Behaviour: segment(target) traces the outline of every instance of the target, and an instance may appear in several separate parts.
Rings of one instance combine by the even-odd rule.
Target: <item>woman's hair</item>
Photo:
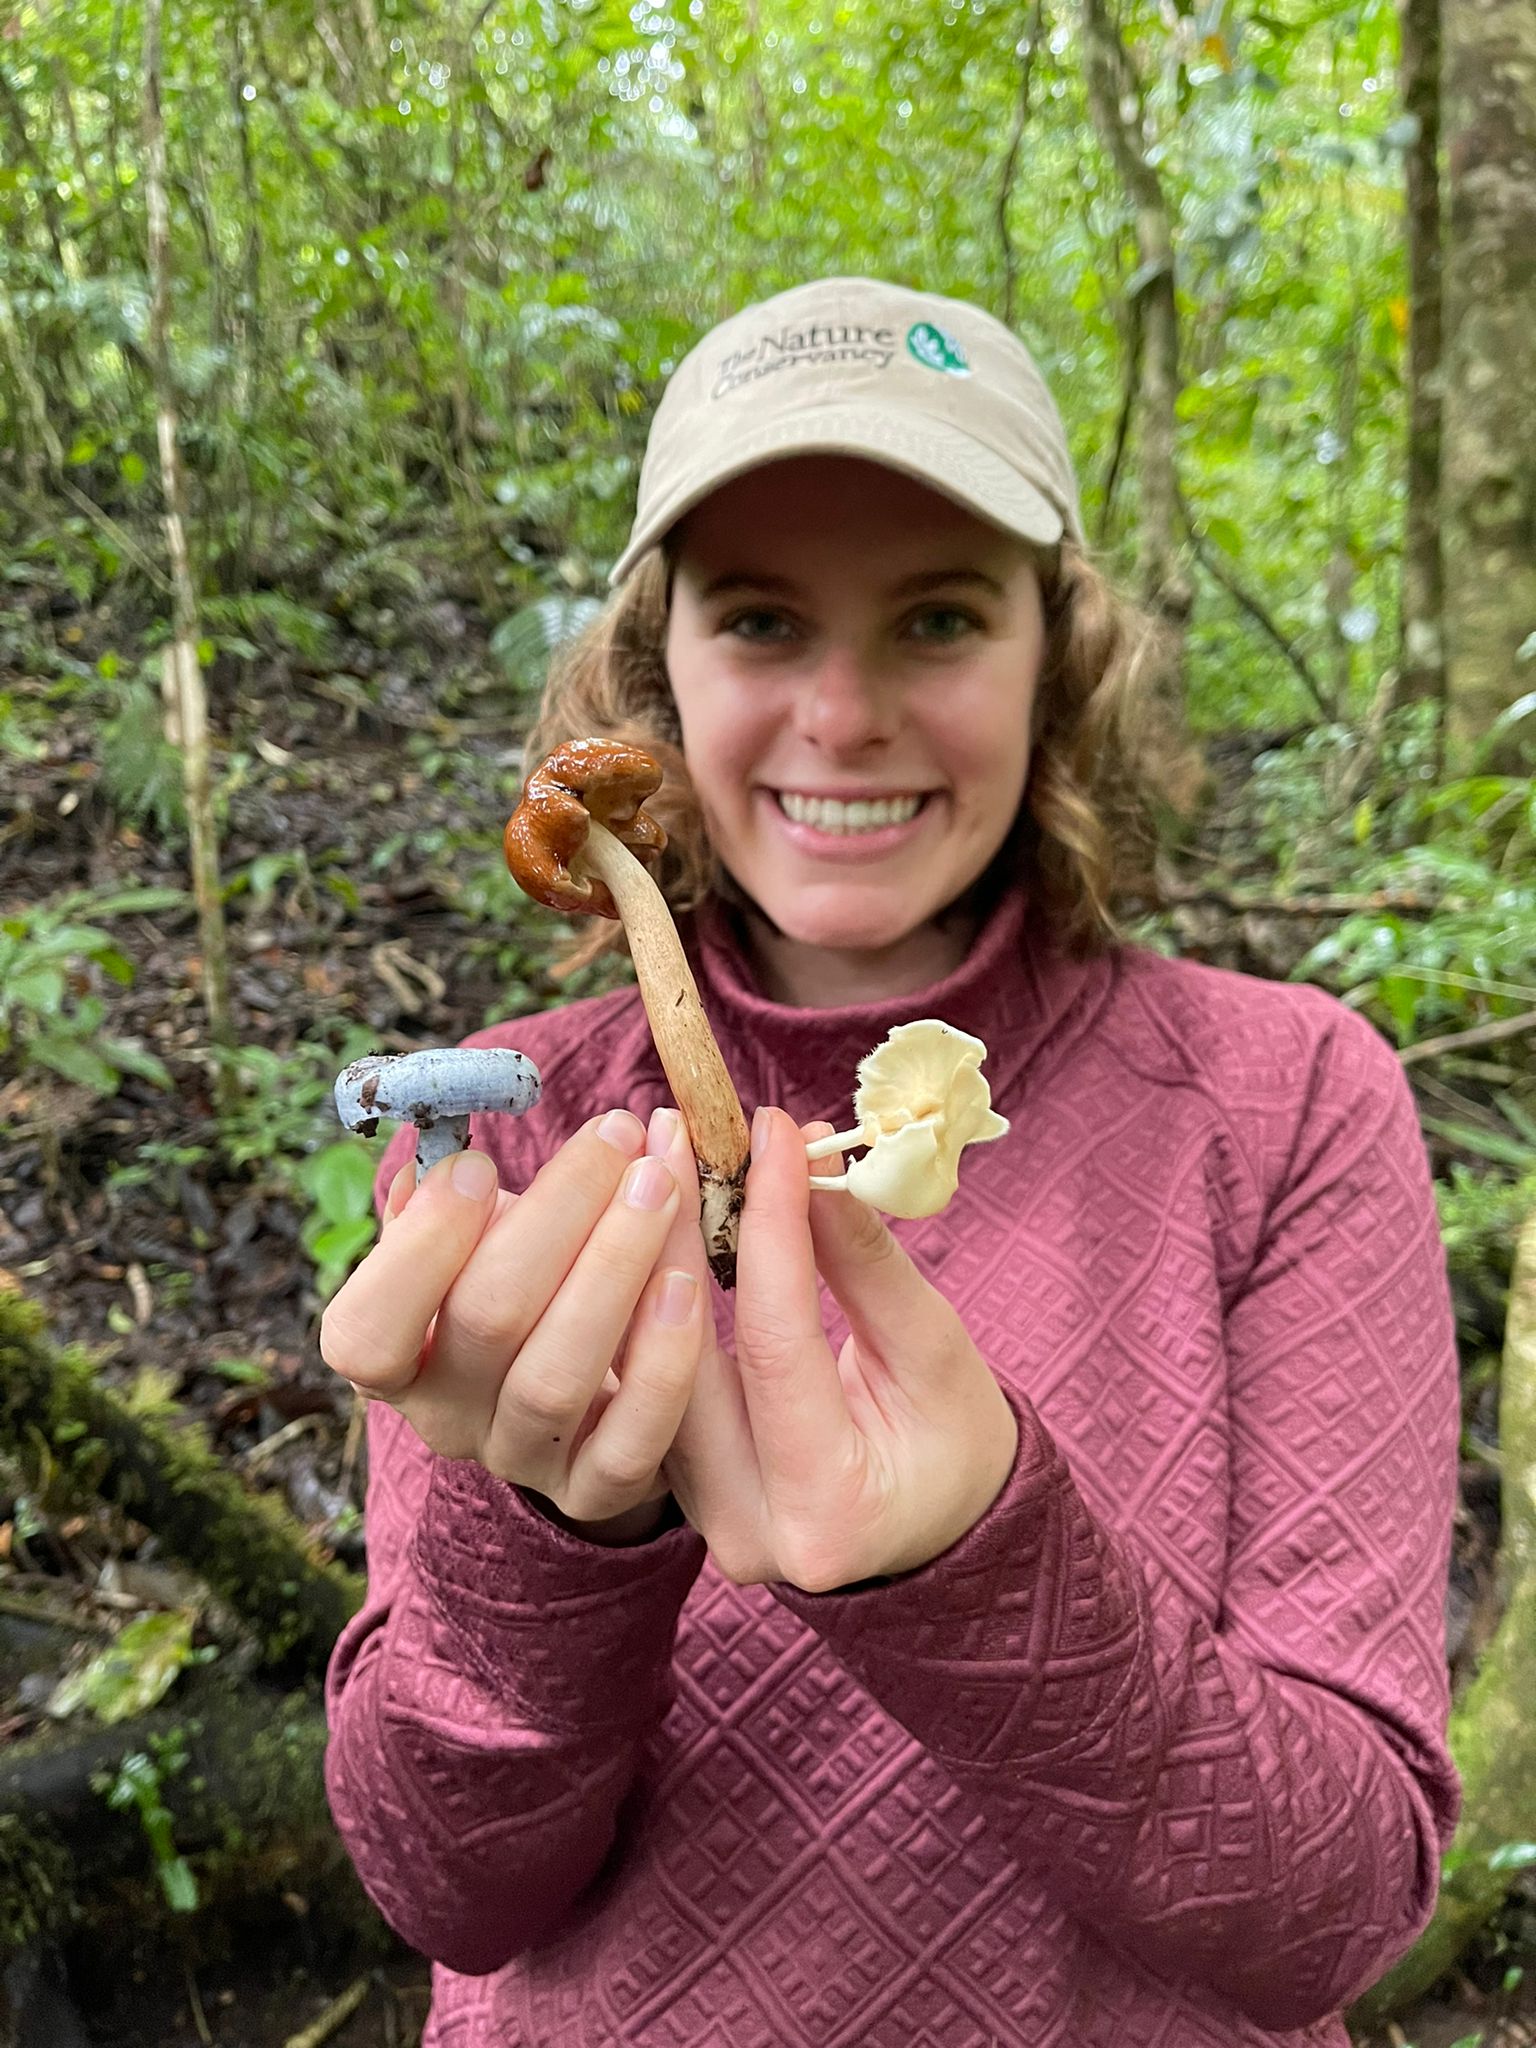
[[[999,860],[1012,863],[1063,948],[1079,955],[1104,951],[1119,940],[1116,904],[1150,887],[1157,807],[1175,796],[1186,763],[1158,688],[1166,667],[1164,636],[1155,621],[1119,594],[1082,547],[1065,542],[1035,555],[1044,604],[1045,646],[1035,704],[1033,745],[1021,812]],[[662,786],[647,804],[669,836],[655,876],[675,914],[696,908],[710,893],[731,894],[710,842],[683,760],[680,725],[665,662],[671,570],[663,551],[646,557],[589,627],[555,657],[526,750],[531,767],[566,739],[591,735],[630,741],[650,751],[663,770]],[[565,972],[623,945],[622,927],[609,919],[588,919]]]

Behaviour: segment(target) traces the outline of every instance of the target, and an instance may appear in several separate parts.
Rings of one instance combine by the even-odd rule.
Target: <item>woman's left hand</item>
[[[784,1111],[759,1111],[740,1233],[735,1304],[736,1359],[709,1345],[686,1414],[662,1469],[690,1523],[705,1537],[719,1570],[738,1584],[784,1581],[811,1593],[917,1569],[957,1542],[992,1505],[1012,1469],[1018,1441],[1014,1414],[955,1311],[922,1276],[877,1213],[848,1194],[811,1192],[804,1142],[831,1126],[798,1127]],[[851,1334],[835,1356],[823,1330],[817,1270],[847,1317]]]

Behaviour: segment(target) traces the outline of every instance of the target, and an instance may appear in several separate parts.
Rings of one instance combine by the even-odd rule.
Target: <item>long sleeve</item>
[[[586,1544],[540,1515],[517,1490],[471,1462],[436,1457],[394,1411],[375,1403],[369,1414],[368,1598],[337,1644],[326,1681],[331,1736],[325,1776],[334,1818],[368,1892],[392,1927],[413,1947],[463,1973],[483,1975],[552,1936],[609,1854],[640,1746],[667,1713],[671,1697],[671,1655],[678,1614],[704,1559],[703,1540],[684,1527],[628,1549]],[[385,1155],[379,1187],[407,1154],[410,1132]]]
[[[1443,1606],[1458,1410],[1452,1322],[1423,1144],[1399,1063],[1366,1024],[1340,1010],[1320,1047],[1307,1101],[1247,1274],[1228,1305],[1225,1327],[1231,1454],[1228,1564],[1219,1612],[1205,1614],[1134,1538],[1090,1511],[1065,1459],[1025,1397],[1006,1388],[1020,1423],[1020,1454],[1002,1496],[960,1543],[915,1574],[817,1596],[779,1585],[776,1597],[816,1629],[843,1664],[976,1798],[1013,1853],[1097,1934],[1168,1979],[1190,1979],[1228,1999],[1261,2027],[1301,2027],[1339,2010],[1405,1950],[1433,1908],[1439,1852],[1453,1830],[1459,1792],[1447,1752]]]

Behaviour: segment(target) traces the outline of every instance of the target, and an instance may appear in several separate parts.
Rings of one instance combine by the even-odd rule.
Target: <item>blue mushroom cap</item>
[[[520,1052],[505,1048],[429,1048],[402,1055],[370,1055],[349,1064],[336,1079],[333,1093],[338,1116],[347,1130],[372,1137],[381,1118],[409,1122],[424,1132],[447,1121],[464,1123],[477,1111],[523,1115],[541,1099],[541,1077],[535,1064]]]

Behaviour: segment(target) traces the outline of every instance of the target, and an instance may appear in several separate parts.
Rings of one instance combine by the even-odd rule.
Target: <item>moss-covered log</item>
[[[1507,1585],[1507,1603],[1497,1634],[1452,1715],[1451,1747],[1463,1780],[1463,1811],[1434,1917],[1414,1948],[1350,2014],[1352,2022],[1378,2024],[1424,1993],[1455,1961],[1508,1896],[1511,1875],[1489,1860],[1505,1843],[1536,1840],[1536,1565],[1536,1216],[1534,1211],[1522,1229],[1512,1276],[1500,1390],[1500,1442],[1503,1524],[1501,1566]]]
[[[284,1896],[339,1930],[384,1942],[382,1925],[357,1884],[327,1809],[322,1768],[327,1733],[321,1704],[314,1691],[267,1691],[216,1670],[189,1675],[171,1701],[143,1717],[112,1727],[51,1729],[0,1754],[0,1961],[39,1937],[57,1939],[74,1928],[92,1952],[143,1948],[175,1932],[184,1949],[207,1951],[232,1946],[230,1930],[266,1905],[285,1913]],[[197,1887],[196,1913],[173,1912],[158,1880],[155,1855],[136,1809],[111,1806],[102,1789],[134,1751],[157,1760],[156,1795],[170,1817],[161,1848],[185,1860]]]
[[[355,1576],[319,1558],[278,1500],[248,1491],[209,1449],[199,1428],[180,1419],[172,1406],[141,1412],[100,1382],[90,1359],[77,1349],[58,1349],[47,1338],[40,1309],[15,1293],[0,1293],[0,1446],[46,1479],[50,1494],[84,1507],[97,1498],[122,1508],[150,1527],[168,1551],[207,1582],[253,1631],[263,1662],[296,1677],[321,1672],[337,1635],[361,1599],[361,1585]]]

